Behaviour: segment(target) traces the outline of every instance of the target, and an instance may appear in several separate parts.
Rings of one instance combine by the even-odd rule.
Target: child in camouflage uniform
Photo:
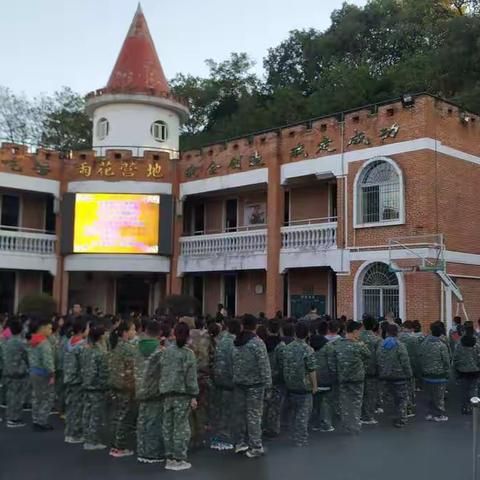
[[[309,423],[312,412],[313,399],[312,395],[317,392],[316,363],[313,349],[305,342],[308,335],[309,329],[306,323],[301,322],[296,324],[295,329],[295,340],[287,345],[283,353],[282,363],[283,369],[283,376],[288,394],[289,401],[292,409],[291,426],[291,433],[295,446],[304,446],[308,445],[308,431]]]
[[[143,337],[139,340],[134,360],[135,370],[135,389],[136,399],[139,403],[139,410],[137,422],[137,460],[142,463],[147,463],[151,464],[163,461],[163,445],[161,433],[162,423],[162,404],[159,393],[158,384],[158,373],[153,372],[156,366],[162,358],[156,354],[159,348],[160,324],[152,319],[145,324]]]
[[[418,360],[418,356],[420,341],[419,337],[415,335],[413,322],[406,320],[402,326],[402,331],[399,335],[399,341],[403,343],[407,348],[410,364],[412,371],[412,377],[408,384],[409,396],[407,410],[407,416],[411,417],[415,416],[416,400],[416,379],[420,377]]]
[[[346,325],[346,338],[339,339],[327,346],[327,358],[329,371],[338,380],[339,398],[338,396],[341,422],[343,427],[347,432],[356,434],[360,432],[361,426],[361,415],[366,367],[371,354],[368,348],[364,343],[359,341],[359,334],[363,324],[353,321],[349,321]]]
[[[478,395],[480,372],[480,344],[474,330],[472,322],[466,322],[464,328],[464,334],[456,346],[453,357],[453,363],[457,377],[460,381],[462,396],[462,414],[466,415],[471,414],[472,410],[470,399]]]
[[[48,418],[52,410],[54,402],[54,387],[55,375],[54,356],[51,344],[48,339],[52,332],[52,327],[50,319],[39,319],[41,320],[31,321],[31,329],[33,333],[30,340],[28,353],[30,370],[30,377],[32,388],[32,417],[34,430],[39,431],[46,431],[54,429],[48,422]]]
[[[190,469],[191,465],[187,460],[187,450],[191,435],[191,431],[189,423],[189,416],[192,410],[197,408],[197,397],[199,393],[196,359],[193,351],[188,348],[187,343],[190,329],[186,323],[180,322],[174,328],[176,343],[166,348],[163,353],[160,366],[159,392],[163,399],[163,408],[162,429],[166,460],[166,469],[176,471]]]
[[[215,450],[229,450],[233,449],[232,438],[232,432],[231,409],[233,398],[233,368],[232,359],[235,337],[240,331],[240,322],[236,319],[232,319],[228,321],[227,330],[221,333],[214,356],[213,368],[215,419],[213,426],[213,436],[209,447]]]
[[[377,374],[376,355],[377,348],[380,342],[380,338],[376,336],[373,331],[377,322],[373,317],[367,315],[363,320],[364,329],[360,333],[359,339],[367,346],[370,352],[370,358],[367,363],[364,387],[364,394],[362,408],[362,424],[371,425],[377,424],[378,422],[374,417],[378,396],[378,389],[379,382]]]
[[[409,394],[408,386],[411,382],[412,376],[412,371],[406,346],[398,340],[398,328],[396,324],[388,324],[386,328],[387,338],[383,340],[376,353],[379,377],[384,383],[386,390],[393,398],[396,417],[394,424],[396,427],[401,428],[407,424],[407,410]]]
[[[236,338],[234,342],[233,361],[233,375],[234,387],[233,410],[235,449],[235,453],[245,453],[250,458],[255,458],[264,454],[262,439],[262,422],[265,392],[271,388],[272,379],[269,360],[265,344],[255,333],[257,319],[251,315],[244,315],[242,320],[243,330]]]
[[[445,413],[445,393],[449,378],[450,366],[450,356],[448,346],[441,338],[444,333],[444,328],[441,322],[435,322],[430,325],[431,334],[424,339],[419,350],[419,360],[423,378],[429,398],[429,409],[425,419],[429,421],[444,422],[449,420]]]
[[[9,321],[9,325],[12,335],[10,339],[3,344],[3,353],[4,365],[3,374],[6,390],[6,397],[7,405],[6,412],[7,428],[13,428],[22,427],[26,425],[22,421],[22,410],[28,383],[28,374],[29,370],[27,346],[21,337],[22,329],[22,325],[19,319],[13,319]]]
[[[88,326],[86,320],[82,317],[76,317],[73,324],[72,331],[73,334],[64,347],[63,360],[63,382],[65,386],[65,443],[74,444],[84,443],[82,424],[83,422],[83,413],[84,403],[81,370],[81,354],[86,345],[86,338],[88,335]]]
[[[81,374],[84,406],[83,413],[83,433],[85,442],[83,446],[84,450],[96,450],[105,449],[106,445],[101,441],[101,430],[105,421],[106,409],[106,397],[109,377],[107,352],[104,346],[105,332],[104,326],[98,325],[90,329],[89,337],[90,343],[81,351]]]
[[[110,383],[114,396],[114,408],[112,421],[113,431],[113,444],[110,451],[110,455],[117,458],[134,455],[133,451],[127,448],[127,443],[129,438],[135,430],[136,416],[134,365],[135,346],[133,342],[136,335],[136,327],[132,319],[121,321],[114,334],[118,339],[115,347],[110,354]]]

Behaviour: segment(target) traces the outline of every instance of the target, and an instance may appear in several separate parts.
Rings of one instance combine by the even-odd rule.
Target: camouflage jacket
[[[82,349],[80,357],[81,361],[81,370],[82,388],[86,391],[104,391],[108,390],[109,384],[108,354],[104,348],[97,344],[89,345]]]
[[[328,361],[327,354],[328,350],[327,348],[329,344],[328,343],[318,350],[314,352],[316,364],[316,371],[317,381],[318,387],[330,387],[334,382],[334,378],[331,374],[328,367]]]
[[[233,389],[233,370],[232,357],[233,353],[235,336],[227,331],[225,331],[218,342],[214,357],[214,381],[215,385],[221,387],[229,389]]]
[[[456,346],[453,357],[453,362],[455,370],[459,373],[480,373],[480,342],[478,341],[472,342],[476,339],[467,340],[464,336]]]
[[[383,380],[399,381],[408,379],[412,377],[412,371],[406,346],[396,338],[392,337],[388,337],[379,345],[377,352],[377,361],[379,378]]]
[[[275,348],[273,352],[269,353],[269,358],[271,370],[272,377],[272,381],[273,385],[283,385],[285,382],[283,373],[284,355],[285,350],[287,346],[282,340]]]
[[[51,345],[47,338],[41,335],[34,334],[30,340],[28,354],[28,358],[30,369],[30,374],[35,376],[48,377],[52,376],[55,372],[54,355]]]
[[[66,386],[80,385],[82,383],[81,368],[81,354],[87,343],[86,340],[80,337],[71,337],[65,345],[64,347],[63,360],[63,381]]]
[[[134,369],[134,365],[135,345],[120,338],[119,338],[116,347],[109,353],[109,377],[110,387],[114,390],[134,393],[135,388]]]
[[[369,349],[371,355],[368,361],[366,368],[366,376],[372,377],[377,376],[377,367],[376,352],[379,345],[382,340],[371,331],[367,330],[361,330],[359,338]]]
[[[333,374],[339,383],[364,382],[365,376],[366,366],[371,355],[367,346],[361,342],[355,341],[345,338],[341,338],[325,346],[327,349],[327,359],[329,371]]]
[[[213,347],[211,338],[206,330],[192,329],[190,332],[190,338],[189,347],[194,353],[197,360],[197,369],[199,374],[210,375],[210,357],[211,351]]]
[[[307,393],[312,393],[312,384],[310,374],[315,371],[316,367],[315,355],[313,349],[303,340],[296,339],[286,347],[283,354],[283,376],[286,387],[290,392],[302,394]]]
[[[137,400],[149,400],[145,397],[145,393],[143,390],[143,384],[144,384],[147,366],[150,358],[155,352],[159,345],[159,340],[154,338],[141,338],[138,343],[135,354],[134,359],[135,392]]]
[[[27,376],[29,372],[28,353],[26,343],[22,340],[20,336],[12,336],[8,341],[4,342],[2,349],[3,353],[3,378],[22,378]]]
[[[233,380],[235,385],[244,387],[263,386],[267,388],[271,388],[272,382],[270,364],[266,347],[263,341],[252,332],[245,331],[238,335],[234,342],[233,361]]]
[[[159,346],[159,347],[148,359],[145,369],[143,380],[139,386],[137,397],[143,401],[160,400],[160,378],[164,347]]]
[[[419,347],[421,342],[420,337],[410,332],[401,332],[398,337],[399,341],[405,345],[407,349],[411,367],[413,374],[417,376],[420,372],[419,363]]]
[[[180,348],[175,344],[164,349],[160,365],[159,393],[162,395],[185,395],[194,397],[198,395],[199,391],[197,376],[197,364],[195,356],[192,350],[186,346]]]
[[[449,378],[450,362],[450,357],[448,348],[445,342],[441,338],[428,335],[422,343],[419,349],[419,359],[422,376],[428,379],[443,379],[445,380]]]

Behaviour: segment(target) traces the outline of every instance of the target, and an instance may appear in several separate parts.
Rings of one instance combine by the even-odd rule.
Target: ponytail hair
[[[122,319],[116,329],[113,330],[111,334],[111,343],[112,349],[115,348],[118,343],[118,339],[123,338],[123,334],[131,329],[132,324],[134,323],[132,319]]]
[[[91,328],[89,332],[89,336],[92,343],[97,343],[104,334],[106,330],[104,326],[102,325],[96,325],[92,327]]]
[[[189,335],[189,326],[184,322],[179,322],[175,327],[174,329],[174,333],[177,347],[180,348],[184,347],[186,345]]]

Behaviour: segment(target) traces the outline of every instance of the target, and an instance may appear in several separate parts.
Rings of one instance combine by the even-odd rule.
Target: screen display
[[[89,193],[75,195],[75,211],[73,249],[74,253],[156,254],[159,250],[159,239],[160,195],[124,194],[106,194]]]

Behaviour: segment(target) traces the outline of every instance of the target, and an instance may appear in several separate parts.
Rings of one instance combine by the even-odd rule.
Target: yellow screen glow
[[[156,195],[118,194],[90,194],[76,194],[75,205],[74,236],[74,253],[98,253],[153,254],[158,253],[159,233],[159,211],[160,197]]]

